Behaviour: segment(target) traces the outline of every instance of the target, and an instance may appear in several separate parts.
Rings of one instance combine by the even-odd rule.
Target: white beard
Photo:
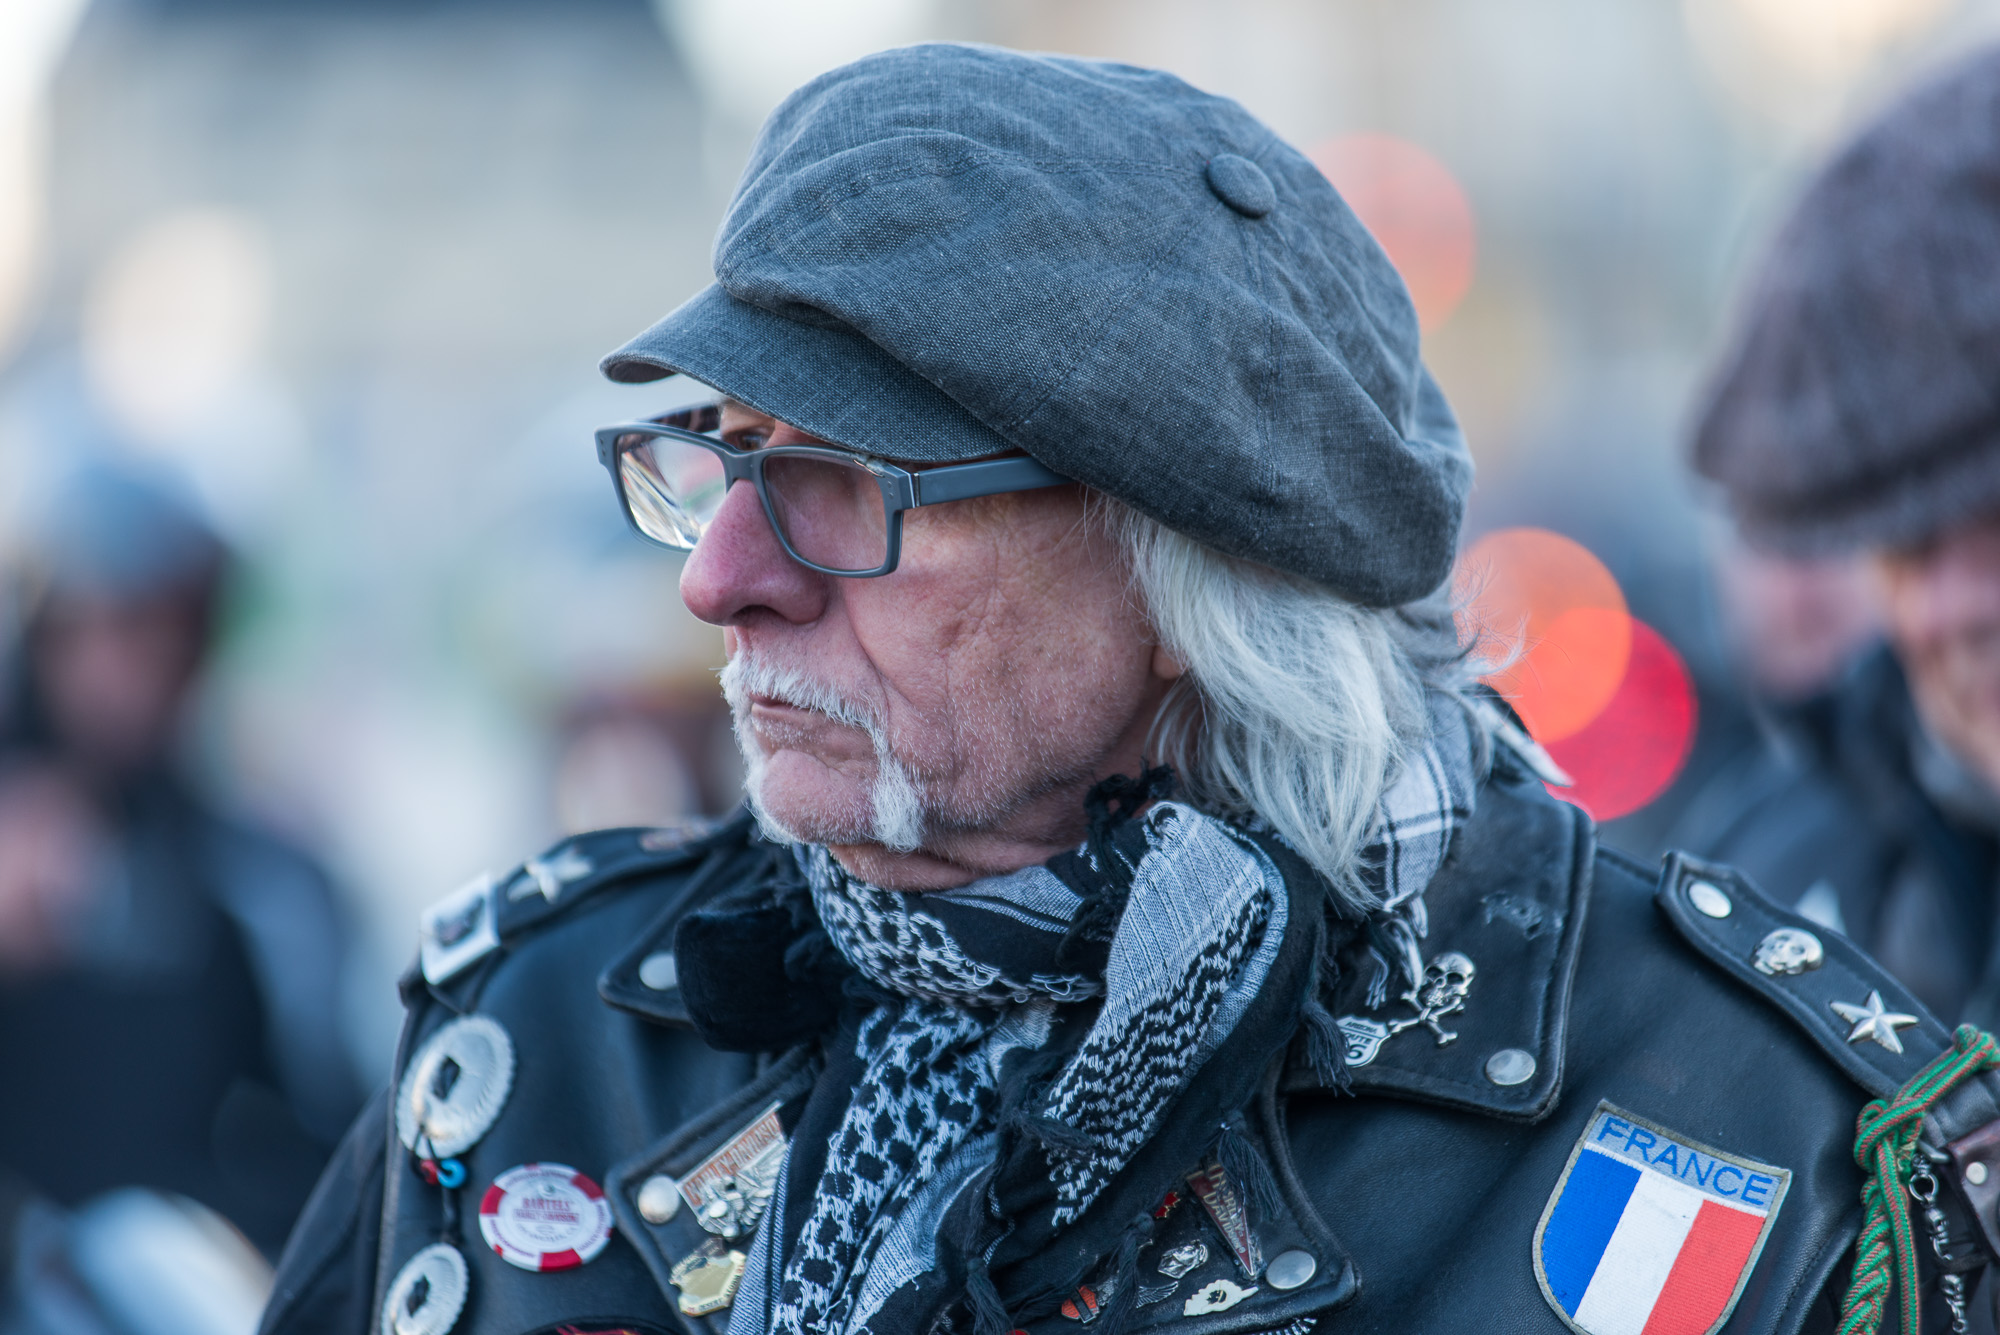
[[[891,852],[910,853],[922,847],[926,824],[924,798],[909,768],[895,756],[881,722],[830,687],[793,670],[754,660],[749,653],[739,651],[720,672],[721,687],[732,712],[733,731],[746,768],[745,792],[760,826],[774,839],[795,843],[821,842],[775,818],[763,799],[768,761],[749,725],[750,696],[766,696],[866,733],[876,756],[876,773],[870,792],[869,838]]]

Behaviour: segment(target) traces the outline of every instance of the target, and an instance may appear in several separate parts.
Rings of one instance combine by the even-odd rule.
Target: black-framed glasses
[[[599,459],[610,473],[621,507],[633,528],[652,543],[677,551],[691,551],[715,516],[734,482],[749,479],[781,544],[792,558],[822,574],[871,578],[892,572],[900,559],[903,514],[912,508],[981,496],[1043,488],[1071,481],[1029,457],[1007,457],[914,470],[826,445],[783,445],[743,450],[719,438],[721,407],[703,404],[644,421],[607,426],[595,432]]]

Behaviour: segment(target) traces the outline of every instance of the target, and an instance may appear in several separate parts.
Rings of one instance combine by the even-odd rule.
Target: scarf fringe
[[[968,1272],[966,1283],[966,1296],[973,1320],[974,1335],[1011,1335],[1014,1327],[985,1263],[982,1259],[973,1263]]]
[[[1343,1093],[1351,1093],[1351,1079],[1345,1063],[1345,1039],[1335,1019],[1327,1009],[1318,990],[1314,989],[1307,997],[1302,1012],[1302,1018],[1308,1058],[1315,1076],[1324,1087]]]
[[[1110,1295],[1100,1311],[1101,1335],[1123,1335],[1136,1309],[1138,1284],[1138,1254],[1153,1236],[1157,1223],[1148,1210],[1136,1215],[1123,1232],[1110,1274]]]
[[[1351,1080],[1345,1061],[1346,1040],[1325,1000],[1337,991],[1340,975],[1339,949],[1353,938],[1360,925],[1342,917],[1330,896],[1319,926],[1321,936],[1301,1009],[1301,1024],[1308,1062],[1321,1085],[1341,1093],[1351,1093]]]
[[[1172,798],[1178,780],[1171,766],[1143,767],[1139,778],[1116,774],[1097,783],[1086,796],[1087,836],[1081,849],[1050,862],[1053,869],[1060,862],[1069,874],[1066,878],[1083,899],[1055,956],[1060,967],[1072,967],[1088,959],[1095,948],[1112,941],[1129,899],[1137,858],[1145,855],[1145,838],[1130,826],[1141,810],[1150,802]]]
[[[1049,1153],[1070,1156],[1086,1155],[1099,1148],[1098,1142],[1087,1133],[1053,1116],[1022,1110],[1011,1119],[1011,1124],[1032,1137]]]
[[[1265,1218],[1283,1214],[1283,1200],[1278,1186],[1264,1158],[1243,1128],[1233,1118],[1231,1123],[1225,1124],[1218,1145],[1218,1159],[1226,1173],[1236,1180],[1247,1194],[1254,1209]]]

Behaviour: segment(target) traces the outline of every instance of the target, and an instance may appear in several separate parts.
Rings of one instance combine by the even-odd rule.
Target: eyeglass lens
[[[886,511],[880,486],[874,475],[864,468],[821,457],[779,454],[766,460],[765,483],[780,529],[794,550],[807,561],[829,569],[859,571],[877,568],[887,560]]]
[[[865,571],[879,568],[887,560],[887,517],[880,487],[873,474],[860,465],[817,456],[776,454],[764,460],[764,484],[779,529],[795,553],[810,563],[832,570]],[[646,536],[672,548],[691,550],[721,507],[728,488],[722,460],[711,451],[683,440],[634,434],[619,438],[618,465],[632,517]]]
[[[627,502],[636,524],[647,537],[670,547],[691,551],[726,497],[727,481],[722,461],[714,453],[672,438],[621,436],[619,468]]]

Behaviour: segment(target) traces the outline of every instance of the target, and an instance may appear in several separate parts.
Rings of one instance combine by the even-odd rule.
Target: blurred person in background
[[[215,808],[182,763],[191,704],[210,650],[229,553],[192,508],[163,483],[138,471],[91,465],[72,476],[38,520],[27,559],[11,702],[0,729],[0,1117],[0,1220],[16,1217],[29,1200],[69,1210],[115,1188],[143,1186],[194,1199],[222,1213],[266,1252],[275,1251],[360,1093],[341,1033],[342,926],[326,874],[290,843]]]
[[[559,717],[551,773],[551,795],[558,829],[569,834],[620,826],[668,827],[699,822],[703,813],[726,813],[741,800],[742,767],[735,748],[727,709],[715,691],[713,675],[705,672],[697,678],[675,678],[619,689],[596,688],[572,701]]]
[[[1746,294],[1738,330],[1713,380],[1693,438],[1693,466],[1725,494],[1747,552],[1722,562],[1722,592],[1752,677],[1770,703],[1763,742],[1689,804],[1673,842],[1740,865],[1776,898],[1853,937],[1902,977],[1933,1011],[1990,1028],[2000,1023],[2000,477],[2000,48],[1974,56],[1909,94],[1833,156],[1803,194]],[[1887,639],[1818,692],[1818,678],[1878,619]]]

